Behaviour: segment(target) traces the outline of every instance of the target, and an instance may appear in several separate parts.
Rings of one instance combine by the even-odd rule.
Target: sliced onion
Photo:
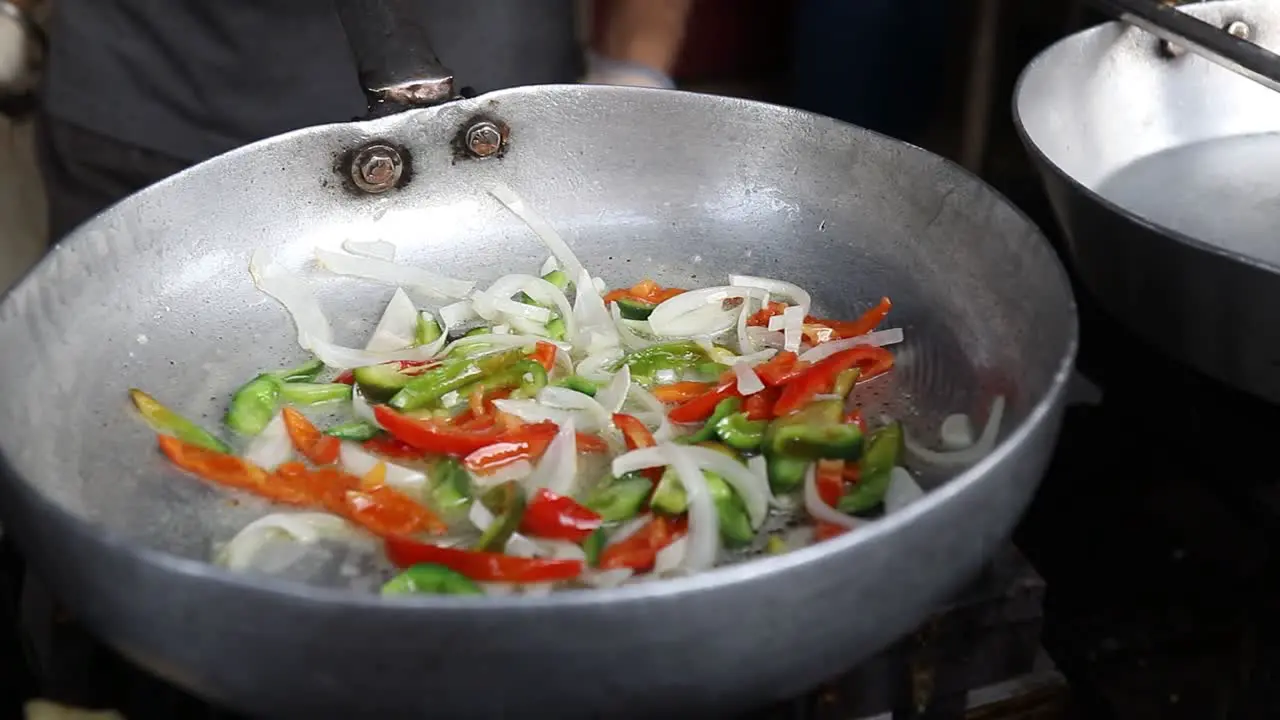
[[[277,413],[259,434],[253,438],[243,454],[244,459],[257,466],[267,470],[272,470],[293,458],[293,446],[281,413]]]
[[[549,255],[540,268],[539,273],[540,276],[544,277],[554,271],[560,269],[560,261],[553,255]]]
[[[720,539],[718,513],[705,478],[692,459],[692,454],[683,452],[688,449],[672,444],[664,444],[657,447],[666,449],[671,466],[679,477],[688,497],[688,531],[686,538],[688,545],[680,567],[690,573],[701,572],[714,566],[719,551]]]
[[[351,254],[390,262],[395,261],[397,249],[394,244],[383,240],[365,241],[347,239],[342,242],[342,249]]]
[[[517,302],[507,297],[503,297],[485,293],[476,293],[473,297],[473,304],[480,315],[491,321],[495,320],[504,315],[514,318],[520,318],[543,324],[550,320],[551,314],[548,309],[533,305]]]
[[[463,337],[456,340],[444,347],[443,354],[448,354],[457,348],[472,345],[484,345],[489,346],[481,355],[516,347],[533,347],[539,342],[545,342],[547,338],[530,335],[504,334],[490,333]]]
[[[496,519],[493,513],[481,502],[472,502],[468,511],[468,518],[475,528],[483,533],[489,528]]]
[[[627,568],[618,568],[607,570],[588,570],[580,577],[581,581],[590,586],[598,588],[612,588],[620,586],[632,577],[633,571]]]
[[[352,391],[352,407],[353,415],[358,419],[367,422],[376,426],[381,427],[371,406],[363,395],[358,385],[354,385]]]
[[[742,500],[753,527],[758,529],[766,518],[772,494],[766,477],[756,473],[733,458],[715,450],[697,446],[689,446],[682,448],[700,470],[711,472],[723,478],[735,491]]]
[[[967,414],[957,413],[947,416],[942,422],[940,428],[940,438],[942,447],[949,451],[961,450],[974,445],[974,432],[971,420]]]
[[[786,307],[781,316],[783,320],[784,349],[791,352],[798,352],[803,338],[802,330],[804,315],[800,307],[795,305]]]
[[[542,558],[586,561],[586,554],[581,546],[567,541],[560,540],[532,539],[537,549],[536,556]]]
[[[511,212],[523,221],[539,238],[559,261],[571,279],[577,280],[583,271],[583,267],[570,247],[544,218],[526,205],[525,200],[507,185],[499,183],[488,191]]]
[[[658,551],[655,558],[652,574],[663,576],[673,574],[680,569],[684,562],[688,552],[689,543],[688,536],[680,538]]]
[[[837,510],[826,504],[819,495],[816,485],[816,465],[811,463],[806,472],[804,483],[804,505],[809,514],[816,520],[834,524],[851,529],[861,526],[861,521]]]
[[[768,480],[767,467],[767,462],[763,455],[754,455],[747,460],[747,468],[766,491],[768,503],[771,507],[788,508],[794,507],[794,503],[791,499],[774,495]]]
[[[253,567],[253,559],[265,544],[276,538],[288,539],[304,544],[311,544],[323,539],[345,539],[356,536],[356,531],[344,519],[325,513],[305,512],[301,513],[274,513],[257,519],[240,530],[218,553],[216,562],[232,570],[245,570]]]
[[[586,345],[588,354],[607,347],[618,345],[620,341],[617,330],[601,296],[584,269],[576,277],[576,294],[573,309],[573,317],[576,323],[575,344]]]
[[[413,345],[419,313],[415,305],[402,288],[397,288],[387,305],[370,339],[365,347],[366,351],[375,353],[388,352],[403,349]]]
[[[539,552],[539,548],[536,542],[525,536],[515,532],[508,540],[504,548],[504,553],[515,556],[531,558],[537,556]]]
[[[433,359],[444,345],[445,336],[442,332],[440,337],[428,345],[416,346],[388,352],[374,352],[341,346],[325,342],[313,341],[308,349],[327,366],[336,369],[347,369],[380,364],[395,361],[410,361],[419,362]]]
[[[612,375],[607,369],[619,362],[625,356],[621,348],[613,347],[589,355],[577,364],[576,373],[585,378],[598,382],[608,381]]]
[[[441,307],[439,311],[440,317],[444,325],[444,329],[446,334],[461,325],[479,319],[470,300],[463,300]]]
[[[744,355],[749,355],[756,352],[756,348],[748,331],[748,322],[753,313],[751,298],[746,298],[743,303],[736,322],[736,332],[739,348],[739,352]]]
[[[763,382],[750,366],[743,362],[734,362],[731,367],[735,374],[736,378],[736,386],[739,393],[745,397],[762,391],[766,388]]]
[[[455,279],[418,267],[404,265],[377,259],[329,251],[317,248],[316,255],[323,266],[337,274],[364,278],[401,286],[408,286],[437,298],[464,298],[473,290],[474,283]]]
[[[278,301],[290,315],[297,329],[298,344],[309,351],[315,343],[328,343],[332,341],[332,329],[316,298],[307,285],[295,277],[282,274],[270,268],[266,251],[259,248],[253,252],[250,262],[250,273],[258,289]]]
[[[783,333],[771,331],[761,327],[749,327],[747,330],[748,335],[754,347],[766,347],[774,349],[782,349],[785,344],[785,338]]]
[[[574,411],[546,406],[534,400],[514,399],[495,399],[493,402],[496,409],[530,423],[551,422],[561,425],[572,420],[576,416]]]
[[[560,424],[558,432],[539,461],[533,473],[526,481],[526,486],[531,489],[545,488],[558,495],[567,496],[572,494],[577,473],[576,427],[571,418]]]
[[[486,489],[499,486],[511,481],[522,481],[534,472],[534,467],[528,460],[518,459],[483,474],[471,473],[472,484],[477,488]]]
[[[950,452],[937,451],[928,449],[913,440],[909,434],[904,434],[904,446],[907,451],[918,459],[928,464],[940,466],[961,466],[976,462],[991,452],[995,447],[1005,408],[1005,399],[1002,395],[994,398],[984,427],[977,441],[967,448]]]
[[[778,350],[770,348],[746,355],[741,356],[738,361],[744,363],[750,367],[754,367],[771,359],[777,354]]]
[[[638,516],[620,525],[609,537],[605,546],[608,547],[622,542],[630,538],[643,529],[653,520],[652,515],[647,513]]]
[[[822,343],[802,354],[799,359],[808,362],[816,362],[834,354],[859,346],[874,346],[879,347],[899,343],[904,340],[903,330],[899,328],[891,328],[855,337]]]
[[[674,432],[666,413],[666,408],[654,395],[637,383],[632,382],[627,397],[635,399],[637,403],[644,407],[647,412],[643,414],[636,414],[637,418],[652,428],[655,440],[661,442],[672,439]],[[650,421],[649,417],[656,418],[656,421]]]
[[[574,411],[581,411],[579,426],[585,431],[595,431],[610,427],[611,415],[594,397],[567,388],[550,386],[542,389],[538,394],[538,399],[542,404]]]
[[[925,493],[908,471],[901,467],[894,467],[891,472],[890,479],[883,502],[886,514],[896,512],[923,497]]]
[[[594,399],[608,414],[615,414],[621,412],[629,393],[632,384],[629,366],[624,365],[613,376],[607,386],[597,392]]]
[[[364,476],[372,470],[380,463],[384,464],[386,471],[386,483],[395,488],[408,493],[415,497],[420,497],[426,486],[427,478],[423,472],[398,465],[387,461],[364,450],[360,445],[350,442],[343,442],[340,447],[339,463],[349,472],[357,476]]]
[[[617,303],[613,303],[609,308],[613,322],[622,345],[630,350],[639,350],[656,343],[634,332],[621,315],[621,311]]]
[[[743,275],[730,275],[729,281],[732,286],[752,287],[762,289],[773,295],[778,295],[790,300],[793,305],[801,308],[800,316],[809,315],[811,307],[811,299],[810,294],[798,285],[785,281],[762,277]]]
[[[713,335],[733,327],[737,319],[739,310],[724,310],[722,306],[725,301],[732,298],[758,297],[763,292],[757,289],[726,286],[716,286],[682,293],[662,302],[653,310],[648,319],[650,326],[656,335],[666,337],[688,337],[694,335]]]

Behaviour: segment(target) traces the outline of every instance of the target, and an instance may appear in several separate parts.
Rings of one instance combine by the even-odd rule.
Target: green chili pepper
[[[654,488],[651,481],[635,473],[628,473],[619,478],[603,483],[594,490],[584,502],[585,507],[598,513],[605,522],[621,522],[636,516]]]
[[[843,512],[854,514],[866,513],[875,509],[881,505],[890,482],[893,468],[897,465],[902,454],[903,438],[903,431],[900,423],[894,422],[879,429],[870,435],[866,451],[862,459],[860,479],[852,489],[839,499],[836,507]]]
[[[716,406],[712,414],[700,429],[680,439],[683,444],[697,444],[717,439],[717,424],[724,419],[738,412],[742,405],[742,400],[737,397],[731,397],[720,401]]]
[[[226,444],[199,426],[161,404],[148,394],[138,389],[131,389],[129,393],[132,401],[143,418],[155,432],[173,435],[184,442],[218,452],[227,453],[231,450]]]
[[[599,557],[607,543],[608,535],[605,528],[601,527],[592,532],[583,542],[582,547],[586,557],[586,563],[588,567],[597,567],[599,563]]]
[[[312,382],[325,367],[323,362],[317,359],[314,359],[310,361],[294,368],[267,373],[274,378],[285,383]]]
[[[704,476],[717,511],[721,536],[729,546],[736,546],[750,542],[755,537],[742,500],[728,483],[717,474],[704,471]],[[678,515],[687,511],[688,505],[687,493],[675,471],[668,467],[654,491],[651,506],[655,511],[670,515]]]
[[[856,424],[842,422],[843,400],[825,400],[811,403],[799,412],[777,419],[770,423],[764,434],[762,445],[765,455],[782,455],[796,458],[817,459],[824,458],[857,460],[862,451],[862,433]]]
[[[495,514],[495,519],[483,533],[475,548],[477,551],[502,552],[507,542],[518,528],[526,508],[526,501],[523,491],[516,482],[508,482],[491,490],[484,495],[480,501]]]
[[[419,312],[415,326],[415,345],[421,346],[429,344],[437,340],[441,336],[443,331],[437,321],[427,313],[423,312]]]
[[[543,276],[542,279],[550,283],[563,292],[567,290],[571,280],[568,275],[564,271],[557,269],[550,272]]]
[[[577,375],[573,375],[563,378],[555,383],[556,386],[563,387],[594,397],[599,390],[599,385],[595,382]]]
[[[548,337],[553,340],[562,341],[566,340],[567,328],[563,319],[558,316],[551,318],[546,325],[546,332]]]
[[[860,369],[855,367],[844,370],[837,375],[833,385],[833,394],[837,395],[842,399],[847,397],[853,390],[860,375]]]
[[[716,423],[714,430],[719,439],[731,448],[741,451],[755,451],[759,449],[769,422],[765,420],[750,421],[745,413],[737,412],[723,418]]]
[[[768,479],[773,492],[779,494],[790,492],[799,488],[802,484],[810,462],[809,460],[794,458],[782,455],[766,455],[766,466]]]
[[[334,426],[326,430],[326,434],[345,440],[362,442],[374,438],[380,431],[379,427],[364,421],[353,421]]]
[[[434,463],[429,472],[431,483],[430,493],[432,504],[437,510],[447,513],[455,511],[468,505],[471,500],[471,486],[470,477],[459,460],[452,457],[444,457]]]
[[[547,384],[547,374],[541,363],[528,359],[521,359],[512,366],[458,389],[459,396],[467,396],[474,392],[489,393],[497,390],[515,388],[512,398],[532,398]]]
[[[253,436],[261,432],[275,415],[280,403],[280,391],[281,383],[272,376],[263,374],[257,377],[239,388],[234,394],[224,420],[225,424],[236,432],[244,435]]]
[[[279,388],[280,395],[286,402],[299,405],[308,406],[343,400],[350,400],[352,395],[352,386],[340,383],[320,383],[299,382],[282,384]]]
[[[482,595],[483,591],[474,581],[442,565],[425,563],[414,565],[398,574],[382,586],[381,595],[428,594],[459,595]]]
[[[690,341],[680,341],[654,345],[630,353],[622,358],[612,369],[616,371],[625,365],[630,368],[633,379],[650,382],[659,371],[667,370],[680,371],[694,369],[698,364],[708,362],[707,354],[697,343]]]
[[[517,363],[524,358],[521,349],[514,349],[503,352],[487,355],[475,359],[461,358],[447,361],[441,365],[425,372],[413,379],[393,396],[389,402],[392,407],[402,411],[414,410],[422,408],[437,401],[447,393],[458,390],[476,381],[484,379]]]

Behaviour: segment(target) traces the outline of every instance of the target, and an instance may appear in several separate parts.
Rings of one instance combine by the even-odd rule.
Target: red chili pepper
[[[273,487],[288,488],[306,498],[305,502],[295,503],[320,506],[337,515],[345,515],[346,509],[345,492],[359,487],[359,478],[332,466],[312,469],[299,462],[290,462],[280,465],[273,473],[267,485]]]
[[[748,420],[765,420],[773,418],[773,408],[781,394],[781,389],[776,387],[766,387],[766,389],[746,397],[744,401],[743,409],[747,414]]]
[[[519,460],[535,461],[545,453],[559,429],[555,423],[543,422],[523,426],[503,433],[495,442],[467,454],[463,462],[468,469],[479,474],[488,474]],[[578,453],[604,452],[608,450],[608,444],[597,436],[578,432],[575,439]]]
[[[599,558],[599,568],[604,569],[615,569],[628,568],[638,572],[643,572],[652,568],[658,552],[677,540],[685,533],[687,524],[684,519],[670,520],[663,516],[655,516],[648,524],[631,536],[604,549]]]
[[[613,424],[622,432],[626,445],[629,450],[656,446],[656,440],[643,422],[631,415],[619,413],[612,416]],[[656,484],[661,480],[663,469],[659,467],[642,469],[641,474]]]
[[[557,346],[549,342],[537,341],[535,350],[531,357],[542,366],[546,372],[550,373],[554,370],[557,353]]]
[[[257,492],[267,483],[268,475],[265,470],[236,456],[203,448],[167,435],[158,435],[158,441],[161,451],[177,466],[204,479],[223,485],[239,489]]]
[[[654,387],[652,392],[659,401],[665,404],[676,404],[685,402],[706,393],[716,387],[711,383],[688,381],[683,381]]]
[[[345,516],[374,534],[385,537],[422,532],[441,534],[447,531],[447,525],[426,508],[399,491],[386,485],[378,485],[370,488],[347,491],[344,498]]]
[[[332,464],[337,461],[340,449],[340,441],[335,437],[323,434],[311,421],[295,409],[286,406],[282,411],[282,417],[291,441],[296,450],[312,462],[318,465]]]
[[[780,397],[774,408],[774,416],[779,417],[796,411],[809,403],[815,395],[830,392],[838,374],[857,365],[860,369],[873,370],[875,374],[880,374],[892,366],[892,354],[878,347],[859,346],[832,355],[816,363],[802,374],[786,384]]]
[[[514,557],[498,553],[470,551],[436,546],[401,537],[389,537],[384,540],[388,559],[401,568],[421,563],[440,564],[477,582],[536,583],[568,580],[578,577],[584,569],[584,563],[579,560],[556,560]]]
[[[354,374],[352,370],[345,370],[335,378],[334,382],[343,384],[352,385],[355,383]]]
[[[724,399],[738,395],[736,379],[729,379],[722,382],[712,390],[690,400],[682,404],[670,411],[669,417],[672,422],[681,423],[691,423],[704,420],[711,416],[717,404]]]
[[[537,537],[580,543],[602,525],[602,519],[599,514],[581,505],[571,498],[559,496],[543,488],[537,491],[527,507],[521,522],[521,532]]]
[[[423,451],[408,445],[395,438],[388,435],[379,435],[361,443],[365,450],[390,458],[407,459],[421,459],[427,453]]]
[[[472,452],[502,439],[502,431],[495,427],[482,430],[468,430],[457,428],[443,421],[414,419],[399,413],[386,406],[378,405],[373,407],[376,420],[385,430],[401,442],[425,452],[458,456],[465,456]]]
[[[867,311],[857,320],[850,322],[815,319],[815,323],[824,325],[832,329],[836,339],[843,339],[861,336],[874,331],[884,319],[892,308],[892,303],[888,297],[883,297],[877,305]]]

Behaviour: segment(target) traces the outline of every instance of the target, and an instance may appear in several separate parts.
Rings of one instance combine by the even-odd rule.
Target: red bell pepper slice
[[[631,415],[620,413],[612,415],[614,425],[622,432],[626,446],[630,450],[656,446],[656,440],[646,426],[637,418]],[[643,469],[640,473],[656,484],[661,478],[664,468],[656,467]]]
[[[334,383],[338,383],[350,385],[354,385],[355,381],[353,370],[345,370],[334,379]]]
[[[389,435],[378,435],[362,443],[364,449],[376,454],[391,458],[416,460],[423,458],[426,453],[423,451],[408,445]]]
[[[498,553],[471,551],[436,546],[401,537],[387,537],[384,543],[389,560],[399,567],[407,567],[421,563],[440,564],[477,582],[537,583],[568,580],[578,577],[584,571],[584,563],[579,560],[557,560],[514,557]]]
[[[790,351],[781,351],[765,362],[752,369],[767,387],[776,387],[784,384],[804,373],[812,365],[808,362],[803,363],[799,362],[797,354]]]
[[[738,396],[736,379],[731,378],[722,382],[712,390],[690,400],[671,410],[668,416],[672,422],[681,423],[691,423],[704,420],[711,416],[719,402],[730,397]]]
[[[442,534],[448,530],[446,524],[432,512],[403,493],[385,484],[367,488],[347,491],[344,500],[344,515],[376,535],[385,537],[422,532]]]
[[[603,524],[599,514],[583,506],[571,498],[559,496],[543,488],[538,490],[527,507],[520,526],[522,532],[536,537],[581,543]]]
[[[775,316],[781,315],[787,306],[783,303],[771,301],[749,318],[747,322],[748,326],[760,326],[767,327],[769,320]]]
[[[158,438],[159,447],[169,460],[180,468],[212,482],[242,490],[257,491],[267,482],[268,475],[265,470],[236,456],[211,450],[182,441],[175,437],[161,434]]]
[[[537,341],[535,350],[532,354],[532,359],[541,364],[545,371],[550,373],[554,370],[557,353],[557,346],[549,342]]]
[[[294,408],[286,407],[282,410],[283,420],[291,441],[295,449],[310,461],[318,465],[325,465],[335,463],[339,457],[340,443],[338,438],[324,434],[307,418]]]
[[[655,397],[664,404],[676,404],[686,402],[714,389],[714,384],[701,382],[687,381],[683,381],[654,387],[652,391]]]
[[[786,384],[774,410],[774,416],[779,417],[796,411],[808,404],[815,395],[830,392],[838,374],[857,365],[865,373],[880,374],[893,366],[892,354],[878,347],[859,346],[832,355],[816,363],[802,374]]]
[[[815,524],[815,539],[818,541],[824,541],[845,533],[849,529],[840,525],[823,521],[817,521]]]
[[[488,474],[519,460],[535,461],[545,453],[560,428],[550,421],[526,425],[504,432],[497,441],[467,454],[463,461],[468,469],[479,474]],[[578,432],[575,439],[578,453],[606,452],[609,445],[598,436]]]
[[[766,389],[748,396],[744,399],[743,410],[747,413],[747,420],[767,420],[773,418],[773,408],[781,394],[781,389],[777,387],[766,387]]]
[[[685,519],[671,520],[663,516],[655,516],[648,524],[631,536],[604,549],[599,558],[599,568],[604,569],[618,569],[627,568],[637,572],[645,572],[652,568],[655,562],[657,553],[684,535],[687,525]]]
[[[420,420],[406,416],[386,406],[378,405],[373,408],[377,423],[398,440],[423,452],[451,455],[461,457],[502,439],[502,431],[496,427],[480,430],[468,430],[455,427],[446,422],[435,420]]]
[[[656,305],[685,292],[685,289],[671,288],[663,288],[651,279],[645,279],[630,288],[612,290],[604,295],[604,303],[611,303],[626,298],[633,298],[652,305]]]
[[[834,339],[845,339],[865,335],[875,330],[883,321],[893,306],[888,297],[882,297],[878,304],[867,311],[857,320],[849,322],[840,321],[816,320],[816,323],[825,325],[833,330]]]

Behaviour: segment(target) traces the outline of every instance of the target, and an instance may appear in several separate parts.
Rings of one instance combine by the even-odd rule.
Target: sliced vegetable
[[[532,358],[549,374],[554,370],[558,349],[554,344],[545,342],[537,342]]]
[[[496,517],[484,530],[475,547],[478,551],[501,552],[519,527],[526,512],[527,505],[523,491],[517,483],[509,482],[492,489],[481,498],[481,502]]]
[[[416,320],[414,335],[414,344],[418,346],[428,345],[433,342],[439,339],[443,332],[442,328],[436,320],[427,313],[423,312],[418,312]]]
[[[508,368],[525,358],[519,348],[473,359],[465,358],[450,360],[425,372],[413,379],[392,397],[388,404],[398,410],[412,410],[424,407],[437,401],[446,393],[460,389],[471,383]]]
[[[260,375],[239,388],[234,394],[224,422],[234,431],[243,435],[252,436],[262,431],[278,411],[280,400],[280,382],[269,375]]]
[[[649,478],[629,473],[620,477],[600,484],[587,498],[583,505],[599,515],[604,522],[614,523],[626,521],[638,515],[645,502],[653,491],[654,483]],[[660,478],[662,472],[660,468],[655,468]]]
[[[755,534],[742,500],[723,478],[714,473],[704,471],[703,475],[716,506],[722,538],[731,546],[749,543]],[[673,470],[667,469],[654,492],[650,506],[656,511],[669,515],[681,515],[688,510],[688,498],[678,476]]]
[[[457,458],[445,457],[437,461],[432,465],[429,475],[431,482],[430,496],[433,506],[443,512],[452,512],[464,507],[471,502],[471,484],[470,477]]]
[[[683,423],[699,422],[711,416],[720,402],[728,398],[737,396],[736,385],[736,378],[721,383],[713,389],[680,405],[671,411],[668,416],[672,422]]]
[[[863,457],[859,482],[847,493],[833,503],[840,511],[851,514],[867,513],[882,505],[892,477],[892,471],[901,459],[903,443],[903,432],[901,423],[895,422],[876,430],[868,440],[866,452]]]
[[[267,373],[272,377],[284,383],[296,383],[313,382],[319,374],[325,367],[324,363],[318,359],[313,359],[305,363],[293,368]]]
[[[501,440],[504,431],[495,427],[482,430],[465,430],[456,428],[443,421],[414,419],[399,413],[385,405],[374,406],[375,419],[389,433],[404,444],[424,452],[462,457]]]
[[[629,296],[619,297],[616,302],[622,317],[629,320],[646,320],[657,305],[628,295]]]
[[[472,580],[442,565],[427,563],[423,563],[412,566],[394,577],[382,586],[381,595],[428,594],[451,595],[484,595],[483,590]]]
[[[624,540],[607,546],[600,555],[598,565],[602,570],[626,568],[643,573],[653,567],[658,552],[684,535],[687,530],[686,523],[682,520],[672,520],[662,516],[654,516],[644,527]]]
[[[685,438],[686,443],[694,444],[715,440],[718,435],[718,426],[720,422],[738,413],[742,406],[742,399],[738,397],[729,397],[720,401],[715,407],[714,411],[703,426],[699,430]]]
[[[182,469],[210,481],[230,487],[252,491],[257,491],[265,485],[268,477],[266,471],[240,458],[223,452],[187,442],[176,437],[162,434],[158,436],[158,442],[161,450],[169,460]]]
[[[372,439],[381,432],[380,428],[370,423],[357,420],[336,425],[327,429],[325,433],[338,439],[361,442]]]
[[[544,488],[540,488],[534,495],[528,506],[520,525],[521,531],[535,537],[579,543],[583,541],[603,524],[602,515],[580,504],[571,498],[557,495]]]
[[[353,379],[365,396],[376,402],[384,402],[388,400],[422,373],[421,366],[406,368],[399,362],[391,362],[357,368],[352,371]]]
[[[775,416],[780,417],[796,411],[808,404],[816,395],[830,393],[834,388],[838,375],[856,366],[869,378],[886,371],[892,365],[892,355],[883,349],[865,346],[860,346],[836,354],[814,364],[797,377],[787,382],[775,408]]]
[[[582,544],[582,548],[586,557],[586,564],[590,567],[598,567],[600,556],[604,549],[608,540],[608,536],[607,532],[604,528],[600,528],[592,532]]]
[[[667,404],[680,404],[697,398],[709,392],[714,388],[714,384],[706,382],[688,381],[681,381],[655,387],[652,394],[661,402]]]
[[[226,444],[202,428],[166,407],[141,390],[131,389],[129,393],[132,401],[141,416],[155,432],[174,436],[185,443],[217,452],[227,453],[231,450]]]
[[[810,460],[794,458],[783,455],[766,455],[767,477],[772,491],[777,494],[787,493],[797,489],[803,484],[805,473],[811,462]]]
[[[765,455],[813,459],[823,458],[858,459],[862,450],[862,433],[857,425],[842,422],[843,416],[843,402],[838,400],[826,400],[811,403],[801,411],[775,420],[770,423],[763,436],[762,445]]]
[[[438,517],[403,493],[387,485],[377,485],[363,489],[347,491],[345,499],[346,516],[377,535],[384,536],[415,534],[421,532],[441,534],[447,531],[447,527]]]
[[[691,341],[679,341],[658,344],[629,353],[612,369],[616,370],[624,365],[629,367],[635,382],[652,383],[657,372],[664,371],[681,372],[695,368],[699,364],[709,360],[705,351],[698,343]]]
[[[389,435],[378,435],[362,443],[362,447],[370,452],[392,458],[408,460],[421,459],[425,455],[424,451],[409,445]]]
[[[533,583],[554,582],[574,579],[581,574],[586,565],[580,560],[554,560],[514,557],[498,553],[469,551],[432,545],[401,537],[392,537],[384,540],[388,557],[396,565],[406,567],[422,563],[440,564],[477,582]]]
[[[285,407],[282,412],[285,426],[296,450],[312,462],[319,465],[331,464],[337,461],[341,444],[337,437],[321,433],[310,420],[293,408]]]
[[[309,406],[338,401],[350,400],[352,393],[352,387],[346,384],[338,383],[323,383],[295,382],[280,384],[279,389],[281,398],[286,402],[298,405]]]
[[[596,395],[600,388],[599,384],[586,378],[576,375],[572,375],[564,378],[556,382],[555,386],[567,388],[584,394],[593,397]]]
[[[749,420],[746,413],[735,413],[717,421],[715,428],[715,434],[720,440],[733,449],[746,452],[752,452],[759,449],[769,422],[765,420]]]

